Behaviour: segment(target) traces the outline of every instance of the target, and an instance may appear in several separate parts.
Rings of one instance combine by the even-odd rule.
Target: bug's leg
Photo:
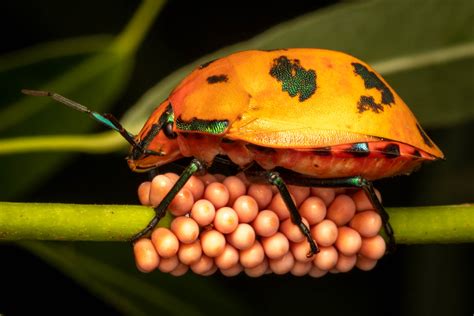
[[[206,167],[204,163],[197,159],[193,159],[191,162],[181,174],[177,181],[174,185],[166,195],[158,206],[154,208],[155,212],[155,215],[146,227],[141,231],[132,237],[131,241],[133,242],[146,235],[157,225],[160,220],[165,214],[167,208],[173,199],[177,194],[183,187],[191,176],[197,172],[206,170]]]
[[[389,252],[395,252],[396,244],[394,236],[394,232],[392,227],[389,221],[389,215],[386,211],[382,204],[377,197],[373,186],[372,182],[369,181],[363,178],[360,179],[361,187],[365,192],[374,208],[378,212],[382,219],[383,226],[388,238],[388,248]]]
[[[307,255],[308,258],[320,251],[316,243],[311,236],[309,228],[302,222],[302,219],[293,201],[286,185],[279,173],[274,171],[266,172],[266,177],[267,181],[277,187],[290,213],[292,221],[295,225],[297,225],[308,241],[310,246],[310,251]]]
[[[393,229],[389,221],[389,216],[388,214],[379,200],[376,195],[372,182],[360,176],[344,178],[322,179],[306,177],[301,175],[292,173],[287,179],[287,183],[296,185],[305,186],[328,187],[355,187],[363,189],[375,210],[378,212],[382,219],[383,226],[388,239],[388,248],[390,252],[394,251],[396,246]]]

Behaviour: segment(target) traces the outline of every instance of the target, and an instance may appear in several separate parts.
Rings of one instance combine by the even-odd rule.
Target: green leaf
[[[372,65],[385,77],[411,108],[425,128],[448,126],[471,120],[474,114],[470,101],[474,98],[474,91],[470,86],[473,80],[474,66],[474,34],[470,23],[474,6],[472,1],[447,2],[440,0],[430,0],[422,2],[417,10],[413,10],[412,2],[407,0],[393,2],[381,0],[361,3],[342,3],[306,15],[276,26],[248,41],[233,45],[201,58],[189,65],[182,67],[161,81],[146,93],[125,115],[121,121],[126,128],[137,134],[152,111],[189,72],[199,64],[238,51],[249,49],[269,49],[287,47],[317,47],[344,51],[358,57]],[[72,150],[84,152],[98,152],[101,142],[89,141],[79,145],[80,139],[72,138],[77,143],[76,147],[65,144],[68,139],[62,138],[57,146],[57,150]],[[0,145],[9,147],[0,153],[24,152],[26,149],[13,140],[5,144],[0,139]],[[42,137],[38,140],[44,143],[50,141],[50,146],[44,146],[44,151],[48,151],[57,144],[57,139]],[[114,151],[121,148],[118,143],[99,152]],[[31,151],[41,151],[41,146],[31,145]],[[27,142],[34,142],[36,138],[32,137]]]
[[[163,80],[145,94],[139,102],[127,112],[122,122],[133,131],[138,131],[154,107],[167,97],[168,93],[195,67],[204,62],[227,55],[233,52],[250,49],[269,49],[289,47],[310,47],[332,49],[346,52],[359,58],[374,66],[385,78],[412,109],[422,123],[430,127],[451,125],[473,118],[474,112],[470,100],[474,100],[474,90],[467,87],[473,83],[474,63],[474,34],[472,26],[474,1],[452,1],[434,0],[424,1],[413,7],[413,2],[408,0],[392,1],[379,0],[353,3],[342,3],[306,15],[276,26],[248,41],[224,48],[176,71]],[[445,104],[450,104],[449,110]]]
[[[73,65],[68,72],[64,67],[64,75],[60,75],[47,82],[33,88],[57,91],[86,104],[94,104],[96,110],[103,111],[114,101],[125,86],[130,74],[133,60],[106,50],[98,53],[82,61],[79,55],[79,64]],[[68,109],[60,107],[47,98],[36,98],[24,96],[16,102],[8,106],[2,113],[5,121],[10,123],[9,130],[3,132],[4,135],[26,135],[63,133],[84,132],[97,125],[85,116],[81,116]],[[0,182],[9,184],[1,194],[3,198],[13,197],[42,181],[45,177],[59,167],[59,164],[66,162],[67,154],[27,154],[16,157],[10,156],[0,158]],[[27,66],[31,71],[36,71],[38,64],[31,64]],[[18,84],[12,90],[18,92],[25,87]],[[22,176],[18,177],[18,170],[22,170]],[[40,68],[49,67],[43,62]],[[57,58],[49,62],[56,63]],[[24,72],[24,66],[19,71]]]
[[[0,56],[0,82],[4,88],[2,95],[0,111],[0,120],[4,123],[0,125],[0,131],[4,132],[18,124],[23,122],[31,116],[40,111],[44,107],[48,100],[43,100],[28,98],[21,94],[19,88],[27,86],[34,87],[38,87],[49,81],[62,76],[69,71],[92,56],[106,50],[109,45],[113,42],[113,37],[105,35],[95,35],[85,37],[73,38],[40,44],[32,47]]]
[[[0,56],[0,84],[6,84],[10,95],[5,98],[9,103],[1,107],[0,113],[2,137],[26,135],[74,133],[84,132],[97,125],[87,117],[59,106],[49,98],[36,98],[20,95],[20,89],[25,88],[55,91],[84,104],[93,104],[96,111],[104,112],[120,94],[129,79],[134,61],[135,52],[164,1],[146,0],[139,8],[123,32],[111,42],[95,44],[98,49],[85,49],[83,39],[52,43],[15,53],[11,53],[3,59]],[[67,154],[30,154],[16,156],[0,157],[0,183],[9,183],[0,194],[3,199],[11,199],[39,183],[56,170],[71,157]],[[75,47],[78,53],[73,53]],[[21,176],[17,175],[21,169]]]

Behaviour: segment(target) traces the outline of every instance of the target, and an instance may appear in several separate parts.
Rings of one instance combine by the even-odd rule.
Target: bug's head
[[[177,140],[177,135],[174,130],[174,113],[170,102],[167,100],[157,107],[143,127],[139,134],[135,136],[129,156],[127,157],[127,161],[132,171],[139,172],[144,172],[159,166],[166,164],[182,157]]]

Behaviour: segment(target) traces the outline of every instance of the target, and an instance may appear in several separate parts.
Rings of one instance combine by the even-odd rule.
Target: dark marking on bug
[[[350,148],[346,149],[345,152],[350,154],[355,157],[366,157],[370,155],[370,150],[367,142],[359,142],[361,143],[356,143],[352,144]]]
[[[177,138],[178,134],[173,131],[173,122],[167,122],[162,129],[165,135],[166,136],[170,139],[174,139]]]
[[[416,126],[422,138],[424,143],[431,148],[435,147],[433,143],[426,134],[418,123],[417,122]]]
[[[206,120],[194,118],[189,121],[183,121],[179,116],[176,121],[176,125],[179,130],[188,131],[193,131],[206,133],[213,134],[222,134],[227,128],[229,124],[228,120]]]
[[[199,68],[200,69],[202,69],[207,67],[212,63],[217,60],[215,59],[213,60],[211,60],[207,62],[200,65]]]
[[[371,96],[361,96],[357,106],[359,113],[361,113],[367,110],[371,109],[373,112],[378,113],[383,111],[384,110],[382,105],[375,102],[374,98]]]
[[[414,150],[415,151],[411,154],[415,157],[420,158],[422,157],[420,152],[418,150]]]
[[[235,141],[227,138],[222,138],[221,142],[227,144],[231,144],[235,143]]]
[[[391,106],[391,104],[395,102],[393,93],[390,89],[374,72],[370,71],[363,65],[359,63],[351,63],[354,68],[355,74],[360,76],[363,79],[365,88],[368,89],[377,89],[381,94],[381,102],[379,103],[375,102],[374,98],[370,96],[361,96],[361,97],[358,103],[358,107],[359,114],[370,109],[375,113],[383,112],[384,106]]]
[[[292,97],[299,95],[299,101],[302,102],[308,99],[316,92],[317,86],[316,82],[317,78],[315,70],[311,69],[307,70],[302,67],[298,59],[289,60],[286,56],[281,56],[274,59],[269,74],[282,84],[282,91],[285,91]]]
[[[388,144],[383,150],[383,154],[386,155],[384,156],[390,159],[396,158],[400,156],[400,149],[398,145],[396,144],[390,143],[392,144]]]
[[[261,146],[253,144],[248,144],[244,146],[248,147],[246,148],[252,151],[257,151],[263,153],[269,154],[273,154],[277,152],[276,151],[274,148]]]
[[[145,136],[140,142],[141,149],[142,148],[147,148],[149,144],[156,136],[160,131],[162,127],[163,126],[158,123],[156,124],[152,124],[152,126],[149,131]],[[137,156],[136,159],[138,158]]]
[[[320,148],[316,148],[313,150],[313,154],[317,156],[331,156],[332,154],[332,152],[331,147],[322,147]]]
[[[225,74],[221,74],[219,75],[214,75],[207,77],[207,82],[210,84],[214,84],[218,83],[227,82],[228,80],[228,76]]]
[[[148,146],[153,139],[157,136],[160,131],[164,129],[166,124],[172,124],[174,120],[174,114],[171,102],[169,103],[163,113],[158,120],[158,122],[153,124],[148,132],[139,143],[139,147],[146,150]],[[144,153],[138,148],[134,148],[131,153],[132,159],[137,159]]]

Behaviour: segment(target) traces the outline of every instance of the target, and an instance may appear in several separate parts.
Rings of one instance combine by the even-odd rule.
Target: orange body
[[[375,179],[410,172],[425,161],[443,158],[443,154],[422,129],[410,109],[388,84],[367,64],[344,53],[318,49],[288,49],[271,51],[246,51],[237,53],[200,66],[182,81],[169,96],[153,113],[135,140],[150,149],[162,155],[143,155],[129,160],[130,167],[137,171],[146,170],[183,157],[193,156],[205,162],[211,163],[217,154],[226,155],[235,163],[243,167],[255,161],[267,170],[279,166],[304,174],[324,178],[343,177],[361,175],[369,179]],[[173,131],[177,137],[169,137],[161,130],[157,130],[158,122],[166,119],[173,122]]]

